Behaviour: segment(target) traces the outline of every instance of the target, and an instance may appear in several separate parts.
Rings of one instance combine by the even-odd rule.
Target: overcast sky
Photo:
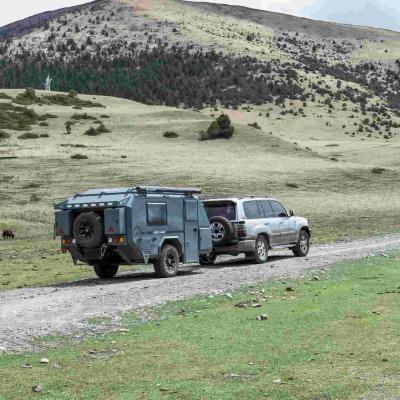
[[[1,3],[0,22],[0,26],[3,26],[7,24],[42,12],[61,8],[86,3],[90,1],[82,0],[1,0],[2,4]]]
[[[400,30],[400,0],[215,0],[215,2],[237,5],[242,5],[253,8],[273,11],[317,19],[353,24],[380,27],[391,29]],[[1,0],[8,5],[2,5],[2,9],[0,15],[0,27],[9,23],[41,12],[84,3],[89,2],[84,0],[11,0],[11,1]]]

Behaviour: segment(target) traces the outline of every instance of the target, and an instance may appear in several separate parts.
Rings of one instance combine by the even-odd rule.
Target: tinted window
[[[260,201],[260,203],[263,209],[265,218],[270,218],[274,217],[274,215],[270,202],[266,200],[262,200],[264,201]]]
[[[271,201],[272,210],[273,210],[275,218],[276,217],[287,217],[287,213],[283,206],[278,202],[276,201]]]
[[[246,201],[248,202],[244,202],[243,205],[244,211],[247,219],[258,219],[263,218],[263,216],[258,206],[257,201]]]
[[[149,225],[167,225],[167,207],[165,203],[147,203],[147,221]]]
[[[232,221],[236,220],[236,204],[231,201],[218,201],[214,202],[205,202],[204,207],[207,215],[209,219],[216,216],[221,216],[226,218]]]

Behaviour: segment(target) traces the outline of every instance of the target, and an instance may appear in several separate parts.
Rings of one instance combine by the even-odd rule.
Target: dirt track
[[[197,294],[210,294],[223,293],[250,284],[282,276],[299,276],[307,271],[326,268],[341,261],[359,259],[372,253],[377,254],[400,248],[400,235],[388,237],[313,247],[307,259],[299,259],[292,257],[289,251],[271,252],[269,263],[265,265],[253,265],[241,259],[223,259],[215,266],[208,268],[198,268],[184,269],[176,278],[163,280],[156,279],[150,270],[144,272],[118,275],[114,280],[100,282],[96,279],[89,279],[78,282],[52,286],[18,290],[0,293],[0,351],[12,351],[30,347],[29,338],[57,333],[61,334],[82,333],[87,329],[87,320],[95,316],[106,316],[112,318],[112,323],[117,324],[121,312],[142,309],[148,306],[185,298]]]

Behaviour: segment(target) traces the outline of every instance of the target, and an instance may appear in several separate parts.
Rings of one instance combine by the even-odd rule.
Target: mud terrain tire
[[[162,278],[168,278],[176,276],[178,271],[180,258],[177,249],[172,245],[166,244],[162,249],[160,256],[154,263],[154,269],[157,277]]]
[[[92,266],[94,267],[94,271],[97,276],[101,279],[110,279],[114,277],[118,271],[119,267],[118,265],[94,264],[96,265]]]
[[[104,228],[102,220],[100,215],[94,212],[85,212],[78,215],[73,224],[73,236],[76,241],[78,245],[84,248],[97,248],[103,243],[104,239]]]
[[[230,243],[234,238],[235,231],[232,223],[228,219],[224,217],[217,216],[211,218],[210,221],[212,233],[212,240],[213,246],[217,247],[221,247]]]

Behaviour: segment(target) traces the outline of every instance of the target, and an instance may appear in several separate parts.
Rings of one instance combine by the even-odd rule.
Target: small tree
[[[233,136],[234,132],[234,128],[231,123],[230,117],[226,114],[221,114],[216,120],[212,122],[207,131],[208,132],[201,132],[198,140],[205,140],[220,139],[218,138],[225,139],[229,139]]]

